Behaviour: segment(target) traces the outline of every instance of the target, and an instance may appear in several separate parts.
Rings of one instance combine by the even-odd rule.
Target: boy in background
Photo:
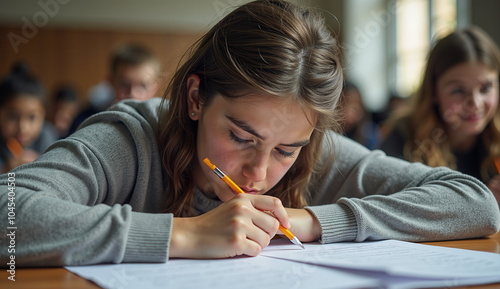
[[[105,110],[112,104],[121,100],[128,99],[145,100],[156,96],[159,86],[160,63],[156,56],[148,49],[138,44],[129,44],[118,48],[111,56],[110,74],[108,81],[104,81],[92,88],[89,96],[89,108],[81,112],[75,119],[70,129],[70,133],[74,132],[84,120],[94,114]]]

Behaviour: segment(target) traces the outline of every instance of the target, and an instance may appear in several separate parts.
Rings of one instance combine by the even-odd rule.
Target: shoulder
[[[92,116],[83,122],[81,128],[100,122],[113,123],[122,123],[130,129],[133,130],[137,129],[141,130],[149,128],[154,132],[157,130],[159,119],[159,115],[164,103],[167,105],[167,101],[163,102],[161,98],[153,98],[145,101],[129,100],[120,101],[105,111]]]
[[[332,165],[334,161],[338,163],[339,162],[351,162],[352,160],[360,158],[365,155],[370,153],[369,149],[357,142],[347,137],[331,131],[325,134],[322,149],[322,155],[320,159],[322,163],[326,164],[328,167]]]
[[[151,123],[157,123],[160,110],[164,99],[156,97],[148,100],[143,101],[133,100],[125,100],[121,101],[114,105],[109,108],[108,111],[113,112],[122,112],[136,118],[143,119]]]

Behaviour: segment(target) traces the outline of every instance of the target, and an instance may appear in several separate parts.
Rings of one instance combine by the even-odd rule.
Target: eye
[[[461,88],[456,88],[452,89],[451,93],[454,95],[461,95],[465,94],[464,90]]]
[[[286,151],[279,148],[276,148],[276,150],[280,155],[284,157],[291,158],[295,156],[296,150],[295,150],[291,152]]]
[[[492,83],[489,83],[482,85],[480,89],[480,93],[482,94],[486,94],[490,92],[491,91],[493,87]]]
[[[243,139],[237,136],[236,135],[236,134],[231,131],[229,131],[229,133],[231,140],[232,140],[238,144],[244,144],[252,142],[252,140]]]

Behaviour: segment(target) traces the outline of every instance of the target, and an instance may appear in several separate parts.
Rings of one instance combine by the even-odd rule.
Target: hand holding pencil
[[[213,170],[215,174],[221,178],[235,193],[241,194],[245,194],[245,192],[226,175],[212,163],[211,162],[207,157],[203,161],[209,168]],[[280,224],[279,229],[291,242],[299,246],[304,249],[303,245],[298,238],[294,236],[295,235],[286,228]]]
[[[1,168],[2,172],[6,172],[18,166],[34,161],[39,155],[35,151],[28,149],[24,149],[22,145],[14,138],[9,138],[6,143],[6,148],[11,152],[11,157],[8,159],[3,168]]]
[[[288,228],[288,210],[274,197],[265,195],[235,194],[232,198],[227,199],[216,207],[201,214],[191,217],[173,217],[169,254],[170,258],[178,257],[187,258],[224,258],[242,255],[253,256],[259,255],[263,248],[267,247],[272,238],[276,235],[280,223]],[[224,191],[229,197],[232,193]],[[273,212],[271,215],[265,212]]]

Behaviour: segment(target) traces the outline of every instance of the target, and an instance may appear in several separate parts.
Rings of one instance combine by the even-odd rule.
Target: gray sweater
[[[15,257],[17,266],[53,266],[132,262],[164,262],[168,260],[169,246],[173,215],[161,211],[165,200],[164,175],[155,135],[158,125],[159,98],[144,102],[126,101],[88,119],[78,131],[69,137],[54,144],[36,161],[13,170],[10,175],[15,177],[15,199],[8,198],[8,174],[0,175],[0,226],[5,231],[0,236],[0,266],[4,266],[12,254],[7,251],[11,237],[5,233],[8,226],[15,226]],[[308,208],[318,219],[322,228],[321,242],[363,241],[368,240],[393,239],[412,241],[429,241],[480,237],[496,233],[500,225],[499,209],[493,196],[483,184],[474,178],[446,168],[433,168],[386,156],[380,151],[369,151],[362,146],[339,135],[331,134],[336,151],[334,160],[327,175],[315,177],[316,181],[311,184],[311,204]],[[196,192],[194,207],[199,214],[212,209],[221,203],[207,198],[200,192]],[[15,212],[14,224],[8,224],[7,209]]]

